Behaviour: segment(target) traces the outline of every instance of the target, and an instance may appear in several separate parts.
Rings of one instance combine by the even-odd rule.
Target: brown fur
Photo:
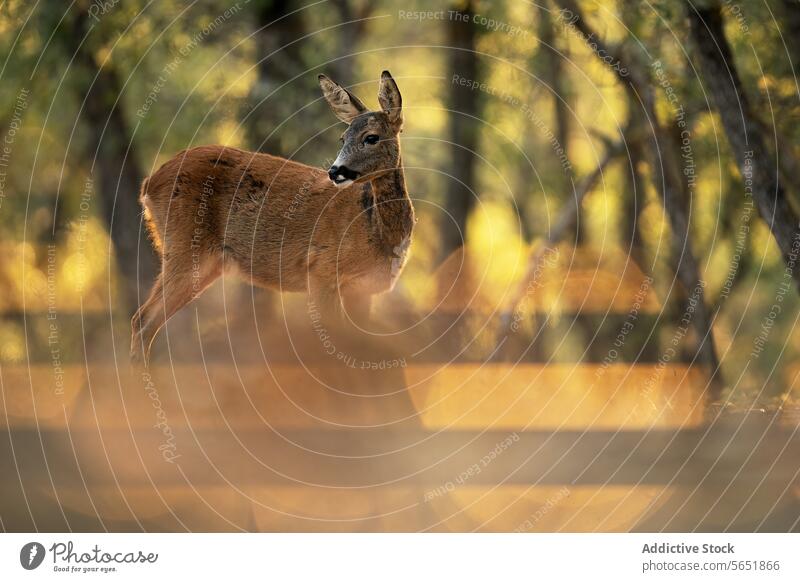
[[[273,156],[220,146],[203,146],[180,152],[143,182],[141,197],[153,242],[161,256],[162,268],[148,298],[132,319],[132,357],[147,360],[150,346],[159,328],[175,313],[208,287],[225,270],[234,269],[252,283],[285,291],[309,291],[322,309],[336,310],[342,299],[369,306],[369,296],[391,289],[404,265],[414,222],[414,211],[405,188],[397,136],[401,130],[400,95],[389,73],[384,72],[379,99],[385,111],[370,112],[346,90],[321,76],[322,90],[337,115],[350,123],[339,158],[360,176],[347,187],[336,187],[324,170]],[[364,135],[380,135],[379,144],[364,143]]]

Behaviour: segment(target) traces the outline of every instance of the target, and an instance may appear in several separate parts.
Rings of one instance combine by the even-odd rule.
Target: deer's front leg
[[[339,322],[342,318],[343,313],[342,308],[342,300],[340,294],[339,289],[327,283],[311,281],[309,291],[309,312],[318,316],[328,323],[335,324]]]
[[[366,293],[353,290],[343,290],[342,295],[342,303],[343,315],[345,319],[349,319],[352,323],[362,329],[369,324],[371,317],[372,295]]]

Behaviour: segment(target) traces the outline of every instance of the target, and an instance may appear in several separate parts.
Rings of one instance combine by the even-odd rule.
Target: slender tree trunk
[[[155,274],[157,261],[147,237],[141,231],[141,208],[137,200],[144,175],[137,158],[120,96],[121,84],[115,70],[107,64],[100,69],[91,50],[91,35],[81,44],[90,27],[88,11],[78,10],[70,24],[71,30],[67,37],[68,48],[75,57],[75,66],[81,68],[90,81],[81,97],[84,101],[84,112],[89,134],[87,158],[92,164],[94,180],[93,193],[99,201],[101,213],[114,246],[120,281],[122,303],[130,314],[136,310],[139,298],[149,290]]]
[[[556,40],[554,24],[549,5],[538,10],[540,19],[539,33],[542,43],[541,47],[543,60],[542,72],[544,80],[551,87],[555,116],[555,135],[560,145],[568,155],[569,127],[569,114],[567,102],[566,84],[564,82],[564,72],[562,64],[563,57],[556,50]]]
[[[782,11],[781,26],[784,31],[784,37],[789,48],[794,72],[797,77],[800,78],[800,1],[796,0],[782,0]]]
[[[549,2],[542,7],[538,9],[539,21],[539,35],[541,40],[539,57],[542,80],[548,85],[553,105],[554,119],[554,127],[553,134],[557,141],[558,147],[563,148],[565,156],[569,157],[569,112],[567,101],[566,85],[564,81],[563,58],[556,50],[555,24],[552,17]],[[575,244],[579,245],[585,242],[585,227],[582,218],[582,207],[578,206],[577,210],[578,214],[575,221]],[[560,179],[561,191],[566,189],[569,184],[568,180]]]
[[[639,226],[639,220],[645,199],[645,189],[646,179],[641,172],[646,161],[643,150],[646,146],[643,139],[647,132],[642,123],[641,115],[637,115],[636,111],[640,106],[639,102],[635,99],[629,90],[627,96],[627,105],[630,113],[628,123],[632,134],[640,138],[629,142],[628,154],[629,158],[629,164],[625,169],[627,180],[628,190],[623,209],[623,224],[629,255],[638,265],[640,269],[648,275],[652,276],[652,265],[648,264],[644,251],[644,244]],[[634,17],[638,4],[638,0],[624,0],[621,6],[623,23],[628,29],[633,37],[637,38],[641,36],[641,19]]]
[[[355,80],[353,74],[355,59],[355,55],[358,51],[358,45],[364,34],[368,23],[368,19],[374,10],[376,3],[369,2],[359,3],[353,0],[331,0],[333,5],[337,9],[340,21],[345,24],[337,28],[337,57],[352,55],[345,59],[339,57],[327,66],[330,70],[330,76],[336,80],[340,85],[347,86]],[[376,71],[376,79],[380,72]]]
[[[607,45],[588,24],[574,0],[556,0],[561,7],[571,12],[573,25],[597,47],[597,54],[607,55],[614,62],[622,64],[629,70],[629,76],[623,75],[620,70],[612,68],[625,88],[633,102],[640,105],[632,109],[632,114],[641,116],[640,122],[645,127],[653,127],[653,147],[647,149],[650,167],[657,173],[654,184],[661,193],[664,208],[673,231],[672,243],[674,266],[677,277],[693,304],[692,324],[697,335],[696,359],[709,368],[710,386],[709,398],[714,401],[720,396],[723,386],[719,361],[714,344],[712,322],[705,301],[705,293],[699,274],[699,268],[691,247],[689,236],[689,223],[685,208],[686,190],[679,163],[681,152],[669,133],[658,122],[655,105],[655,100],[647,70],[633,58],[622,58],[618,47]]]
[[[798,216],[790,204],[779,178],[778,167],[766,144],[751,108],[733,59],[732,52],[724,34],[722,16],[718,5],[702,8],[686,5],[690,24],[690,35],[703,75],[703,81],[711,94],[742,175],[748,170],[752,172],[752,193],[760,214],[769,226],[796,285],[800,288],[800,270],[796,264],[800,241],[798,237]]]
[[[295,93],[291,85],[281,86],[305,69],[300,49],[303,43],[300,39],[307,33],[302,11],[294,12],[299,6],[290,0],[256,0],[252,5],[254,14],[255,38],[257,50],[257,79],[250,95],[250,109],[245,122],[247,126],[247,140],[251,149],[276,154],[289,155],[284,150],[290,148],[284,138],[285,132],[275,131],[279,124],[298,109],[299,104],[294,97]]]
[[[450,160],[445,197],[445,208],[450,215],[442,217],[440,226],[441,234],[441,258],[445,259],[454,251],[462,246],[467,236],[467,219],[475,205],[475,153],[478,143],[479,92],[454,82],[449,89],[448,106],[450,110],[449,119]],[[448,35],[449,75],[477,81],[479,75],[477,57],[475,52],[476,26],[473,22],[474,10],[470,0],[466,4],[452,10],[455,15],[447,21]]]
[[[627,249],[630,256],[637,264],[642,271],[649,273],[650,268],[644,255],[644,248],[639,223],[640,216],[644,202],[644,179],[641,173],[641,167],[644,162],[644,157],[640,149],[642,146],[641,142],[631,142],[629,149],[629,158],[624,170],[627,178],[627,186],[626,195],[623,207],[623,227],[624,237],[623,244]],[[639,135],[643,135],[643,131],[638,131]]]

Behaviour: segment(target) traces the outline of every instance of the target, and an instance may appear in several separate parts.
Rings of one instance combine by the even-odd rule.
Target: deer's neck
[[[415,221],[414,216],[414,210],[406,189],[402,164],[398,168],[381,174],[371,181],[372,188],[375,199],[379,235],[386,251],[390,254],[396,254],[396,247],[407,248]]]

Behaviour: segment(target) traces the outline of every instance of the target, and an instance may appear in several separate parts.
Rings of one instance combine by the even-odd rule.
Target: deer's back
[[[202,146],[179,153],[150,176],[146,185],[146,204],[159,231],[166,232],[165,249],[168,253],[171,245],[194,246],[210,253],[221,252],[254,282],[290,290],[305,290],[309,276],[334,280],[352,278],[368,276],[380,254],[373,244],[373,213],[367,210],[372,201],[367,185],[356,185],[339,190],[332,184],[323,170],[274,156],[220,146]]]

